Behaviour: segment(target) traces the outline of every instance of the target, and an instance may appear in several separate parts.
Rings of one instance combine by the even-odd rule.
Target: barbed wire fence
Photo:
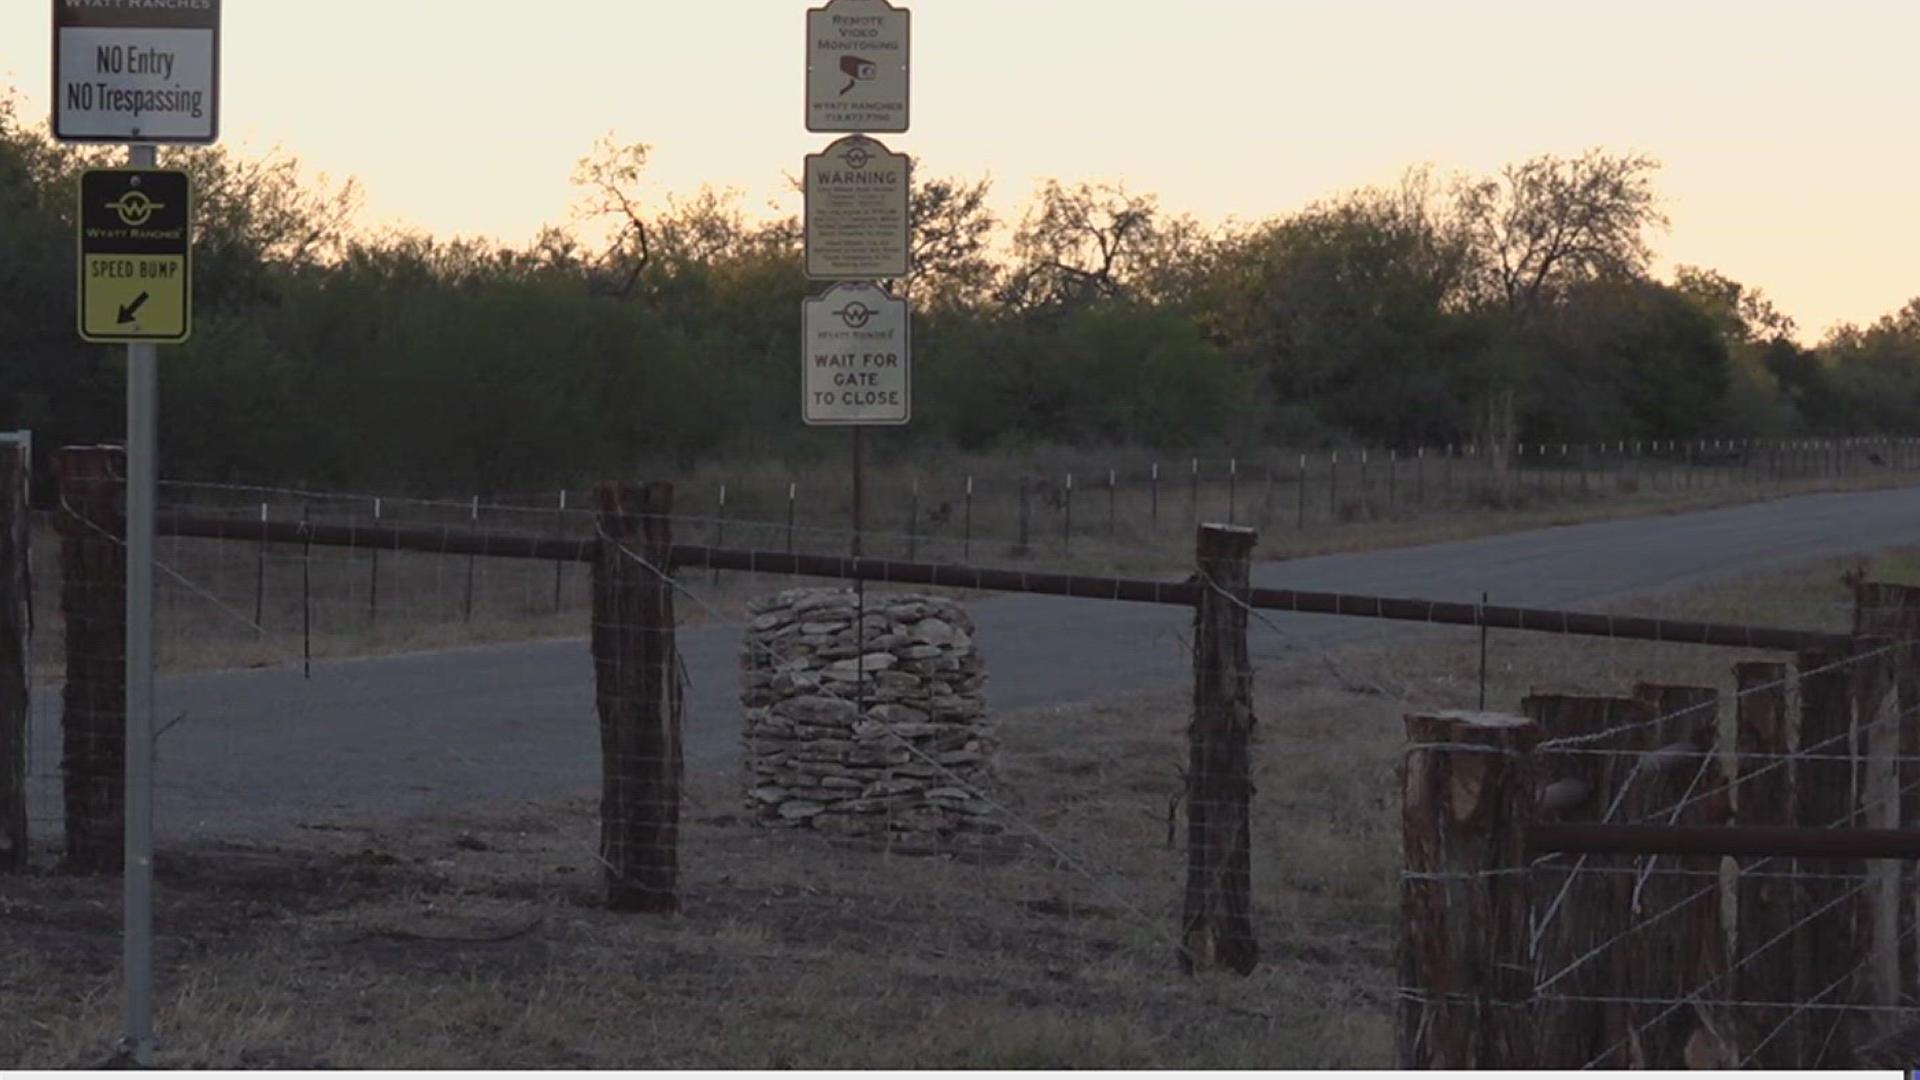
[[[373,622],[374,573],[396,622],[411,616],[449,621],[463,619],[465,610],[489,611],[487,557],[483,557],[474,607],[467,609],[463,574],[444,565],[431,575],[394,559],[416,556],[458,566],[468,555],[333,547],[321,543],[251,542],[243,537],[248,518],[234,509],[171,500],[168,512],[225,516],[236,525],[232,538],[195,550],[205,538],[163,533],[157,576],[164,600],[158,607],[164,636],[190,637],[203,649],[217,627],[248,643],[248,662],[232,667],[260,667],[239,677],[274,677],[272,686],[251,687],[231,677],[178,676],[162,686],[161,797],[180,799],[184,788],[199,788],[169,823],[178,829],[184,816],[210,834],[232,835],[260,828],[311,828],[357,831],[373,837],[384,808],[352,804],[366,785],[346,783],[343,775],[311,777],[313,785],[336,784],[282,793],[308,804],[307,816],[282,820],[238,791],[168,761],[182,736],[190,734],[202,753],[240,760],[255,754],[297,754],[310,740],[261,714],[305,714],[305,674],[314,656],[312,641],[340,626]],[[988,812],[1000,829],[1040,855],[1028,882],[1071,877],[1081,886],[1067,890],[1057,883],[1026,899],[1040,913],[1052,915],[1056,901],[1067,912],[1108,911],[1126,930],[1119,940],[1098,946],[1105,962],[1160,966],[1185,948],[1168,910],[1136,893],[1136,876],[1103,869],[1102,860],[990,787],[970,780],[939,754],[923,750],[911,726],[882,712],[870,713],[864,722],[879,724],[875,734]],[[69,584],[84,585],[103,616],[123,610],[124,596],[100,573],[108,562],[123,562],[109,464],[98,500],[63,501],[63,546],[93,552],[97,563],[70,576]],[[50,696],[36,700],[35,722],[45,736],[31,750],[37,792],[35,829],[42,837],[71,833],[74,822],[61,800],[73,777],[71,712]],[[673,576],[621,547],[621,557],[670,583],[673,593],[694,601],[703,627],[746,634],[750,623],[701,594],[698,575]],[[123,660],[108,642],[96,649],[70,650],[69,663],[84,662],[94,682],[77,681],[72,667],[53,677],[64,693],[77,687],[112,700]],[[603,760],[616,771],[672,769],[669,748],[625,749],[602,740]],[[412,724],[406,693],[369,688],[355,692],[352,707],[390,715],[395,724]],[[511,693],[516,672],[481,667],[463,672],[465,694]],[[601,843],[575,849],[608,872],[623,860],[604,831]],[[502,606],[540,606],[522,581],[504,576]],[[617,832],[633,807],[602,801],[602,827]],[[360,754],[390,754],[419,745],[417,740],[401,740],[389,747],[377,741],[355,748]],[[604,544],[603,514],[582,509],[575,523],[596,530],[590,541]],[[119,846],[103,838],[90,846],[108,870]],[[180,652],[171,655],[183,671],[202,667],[207,654]],[[574,817],[526,801],[528,810],[570,827]],[[335,742],[368,736],[367,723],[328,733]],[[504,763],[475,761],[451,744],[441,753],[464,758],[477,773]],[[315,795],[337,794],[331,812],[311,813]],[[315,770],[339,767],[337,752],[315,753]],[[352,521],[351,517],[312,509],[305,521]],[[657,608],[628,630],[660,630]],[[298,611],[274,598],[297,589],[302,598]],[[685,697],[685,669],[664,684]],[[603,612],[592,620],[596,639],[607,626]],[[641,842],[665,850],[671,843],[657,835]],[[96,811],[91,816],[111,829],[112,812]],[[275,736],[294,738],[278,750],[266,744]],[[392,508],[381,506],[382,521],[396,520]],[[618,709],[626,694],[615,692],[608,703]],[[377,551],[385,559],[377,572],[370,557]],[[624,673],[614,672],[609,682],[625,686]],[[708,715],[705,724],[725,723],[725,716]],[[471,502],[463,526],[477,519]],[[462,508],[438,507],[451,518]],[[266,600],[256,591],[265,578]],[[567,568],[591,579],[584,568]]]
[[[1190,531],[1204,520],[1255,526],[1273,542],[1452,513],[1567,505],[1620,497],[1666,498],[1847,485],[1920,469],[1920,443],[1893,437],[1787,440],[1618,440],[1583,443],[1517,443],[1504,455],[1478,444],[1278,451],[1238,457],[1187,456],[1159,458],[1064,452],[1021,464],[987,459],[947,468],[902,465],[870,472],[866,512],[876,553],[911,559],[934,557],[963,561],[1066,557],[1126,564],[1183,562]],[[710,543],[764,549],[812,550],[832,535],[849,538],[850,505],[844,481],[758,470],[715,471],[713,476],[679,480],[681,535],[697,524]],[[569,489],[416,497],[214,483],[176,484],[163,489],[188,501],[234,507],[262,504],[275,516],[299,509],[372,520],[384,513],[456,523],[464,517],[535,524],[543,510],[565,520],[591,496]]]
[[[167,502],[174,512],[231,519],[235,525],[225,539],[178,535],[163,539],[158,577],[162,585],[161,619],[179,630],[183,648],[189,639],[202,647],[215,635],[195,622],[226,627],[237,639],[250,640],[260,652],[243,664],[304,665],[317,655],[313,646],[331,633],[364,633],[382,625],[403,626],[408,623],[463,626],[491,618],[553,617],[577,638],[586,623],[597,637],[609,620],[590,615],[596,608],[591,571],[579,561],[474,554],[451,541],[464,531],[487,530],[560,536],[582,544],[606,545],[605,510],[582,505],[529,508],[467,500],[375,500],[365,507],[328,506],[314,493],[300,493],[306,504],[297,519],[315,525],[326,523],[352,530],[396,523],[439,530],[450,542],[438,551],[246,539],[244,522],[260,491],[235,492],[232,501],[181,488]],[[857,722],[867,725],[868,738],[957,791],[961,799],[987,808],[984,814],[1043,857],[1044,876],[1078,881],[1084,898],[1073,903],[1105,907],[1127,928],[1118,950],[1141,973],[1174,956],[1190,961],[1200,957],[1234,971],[1257,962],[1256,920],[1250,911],[1219,903],[1219,898],[1250,895],[1247,837],[1251,786],[1245,772],[1253,716],[1242,698],[1250,690],[1251,670],[1243,651],[1249,627],[1293,643],[1268,608],[1257,607],[1251,586],[1224,570],[1210,570],[1203,551],[1189,601],[1199,610],[1202,597],[1215,600],[1212,618],[1238,618],[1214,628],[1228,649],[1238,636],[1242,657],[1195,665],[1196,683],[1210,679],[1217,683],[1209,699],[1218,710],[1203,735],[1190,741],[1180,792],[1189,816],[1186,874],[1177,859],[1124,851],[1047,810],[1024,805],[1016,793],[997,790],[941,759],[948,749],[929,749],[924,740],[949,733],[917,730],[912,714],[878,713],[859,694],[881,682],[860,666],[870,654],[863,641],[852,655],[857,662],[851,683],[827,683],[821,695],[846,704],[850,693]],[[1603,822],[1680,821],[1696,811],[1710,812],[1743,784],[1758,786],[1766,776],[1796,772],[1789,763],[1824,763],[1835,736],[1824,736],[1809,747],[1756,758],[1768,772],[1737,773],[1732,780],[1705,768],[1706,751],[1675,748],[1700,734],[1687,725],[1709,709],[1699,700],[1674,709],[1638,696],[1605,706],[1593,740],[1541,744],[1536,754],[1571,763],[1599,761],[1635,780],[1616,793]],[[1526,997],[1571,1013],[1618,1010],[1626,1019],[1607,1031],[1628,1038],[1628,1051],[1594,1044],[1597,1057],[1642,1052],[1676,1016],[1703,1017],[1723,1007],[1728,979],[1646,989],[1633,980],[1596,988],[1579,985],[1590,970],[1616,970],[1608,957],[1628,947],[1627,940],[1652,935],[1626,924],[1629,939],[1592,939],[1557,969],[1537,973]],[[1587,893],[1613,895],[1622,887],[1588,888],[1593,881],[1626,880],[1626,897],[1642,915],[1639,924],[1656,928],[1685,923],[1699,907],[1703,869],[1674,858],[1656,857],[1615,867],[1598,856],[1576,860],[1573,866],[1546,862],[1529,872],[1536,875],[1563,874],[1571,897],[1542,915],[1541,947],[1570,922],[1567,912]],[[676,624],[693,621],[753,643],[753,625],[762,615],[733,592],[713,589],[702,573],[677,573],[673,559],[647,558],[624,540],[614,547],[617,559],[657,580],[663,591],[691,603],[692,621],[655,608],[613,619],[628,631],[669,634]],[[830,529],[802,530],[785,522],[673,516],[671,525],[712,541],[729,540],[751,550],[776,553],[795,548],[823,551],[842,548],[846,533]],[[1850,890],[1801,918],[1815,919],[1842,909],[1872,886],[1865,876],[1846,870],[1779,870],[1777,864],[1755,866],[1751,882],[1791,881],[1804,891],[1832,884]],[[1325,649],[1318,649],[1318,662],[1344,686],[1367,688],[1412,710],[1434,704],[1425,693],[1370,673],[1357,676]],[[671,776],[678,745],[612,750],[603,738],[603,761],[613,768]],[[1779,1023],[1805,1023],[1808,1016],[1841,1011],[1830,999],[1841,991],[1823,992],[1797,1004],[1778,994],[1743,1007],[1757,1017],[1770,1008],[1788,1013]],[[680,697],[682,709],[693,696],[684,665],[675,660],[668,675],[646,688],[613,695],[615,708],[627,699]],[[162,725],[228,720],[238,722],[262,706],[236,689],[216,709],[161,719]],[[524,672],[486,669],[469,691],[510,693]],[[797,576],[773,568],[747,571],[753,592],[798,583]],[[1817,698],[1822,667],[1817,664],[1791,679],[1774,678],[1771,685],[1797,697],[1811,680]],[[1220,645],[1203,643],[1208,631],[1205,614],[1198,614],[1193,637],[1180,642],[1189,654],[1212,655]],[[1792,1033],[1775,1035],[1767,1028],[1750,1042],[1732,1042],[1763,1055],[1789,1043]],[[598,845],[583,839],[577,846],[583,858],[607,871],[613,863],[604,834]],[[1735,954],[1725,965],[1740,970],[1761,968],[1772,955],[1764,946]],[[268,521],[287,521],[295,513],[285,492],[267,504]],[[903,545],[911,543],[937,563],[942,549],[930,540],[899,534],[890,539]],[[1193,888],[1196,873],[1205,882],[1198,902],[1205,934],[1194,938],[1194,899],[1180,890]],[[776,667],[793,659],[754,643],[748,659]],[[112,546],[111,510],[90,521],[94,539]],[[864,868],[863,885],[883,892],[881,878],[895,872],[871,865]],[[60,758],[36,751],[39,779],[50,784],[57,776],[46,764]],[[602,803],[601,820],[619,822],[633,810]],[[1901,802],[1913,786],[1909,784],[1871,804],[1878,808]],[[1849,656],[1826,662],[1835,671],[1845,671],[1867,660]],[[57,717],[40,710],[35,723],[49,731],[58,730]],[[174,654],[183,669],[207,665],[184,651]],[[1772,692],[1757,685],[1736,695],[1738,703]],[[1165,888],[1156,904],[1142,889],[1143,880]],[[226,745],[235,751],[260,752],[261,745],[242,747],[237,731]],[[1846,755],[1832,754],[1850,780],[1855,774]],[[664,851],[669,842],[658,836],[642,843]],[[1848,981],[1840,971],[1829,981],[1844,989]],[[392,708],[395,722],[406,722],[405,708]],[[1644,744],[1651,732],[1661,732],[1664,742]],[[1893,722],[1877,719],[1866,730],[1877,731]],[[867,621],[863,612],[852,621],[865,633]],[[885,887],[898,896],[904,887],[896,880]],[[666,810],[656,806],[648,822],[657,822]],[[564,815],[566,828],[576,827],[578,815]],[[587,707],[584,701],[569,723],[583,718]],[[116,593],[112,604],[99,600],[102,612],[120,603]],[[476,774],[494,765],[471,761]],[[884,637],[888,627],[876,625],[874,638]],[[735,791],[731,797],[751,799],[751,792]],[[1647,792],[1656,786],[1667,793],[1657,798]],[[548,809],[541,812],[560,822],[563,816]],[[1613,993],[1621,986],[1636,988],[1634,993]],[[1911,941],[1910,924],[1898,940]],[[1893,761],[1903,768],[1911,754]],[[624,685],[624,675],[614,675],[615,685]],[[1205,711],[1196,697],[1195,716]],[[1787,941],[1800,939],[1783,929]]]

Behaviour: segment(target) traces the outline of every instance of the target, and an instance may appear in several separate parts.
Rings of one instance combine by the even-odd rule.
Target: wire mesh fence
[[[369,941],[449,948],[495,975],[476,955],[533,942],[563,966],[591,966],[591,950],[663,948],[714,970],[701,992],[810,971],[804,1015],[926,992],[979,1010],[996,1032],[1010,1015],[990,985],[1044,1007],[1149,1023],[1152,1043],[1114,1033],[1115,1062],[1272,1064],[1276,1039],[1349,1047],[1304,1060],[1373,1065],[1412,986],[1392,979],[1392,747],[1354,730],[1393,715],[1472,702],[1472,631],[1416,625],[1379,656],[1357,658],[1260,604],[1231,554],[1198,552],[1188,606],[1154,605],[1153,635],[1180,658],[1195,695],[1183,704],[1149,696],[1111,711],[1020,712],[973,699],[995,684],[998,621],[968,626],[980,596],[944,589],[913,596],[882,586],[796,590],[801,578],[679,568],[648,545],[646,512],[587,504],[530,508],[457,500],[387,503],[172,488],[166,503],[201,516],[281,519],[566,536],[596,544],[593,562],[172,536],[160,548],[162,824],[183,863],[189,841],[223,843],[206,862],[261,860],[290,837],[336,861],[325,885],[342,905],[315,907],[321,953],[336,963]],[[1576,1015],[1603,1011],[1638,1054],[1683,1018],[1720,1029],[1728,1000],[1746,1017],[1838,1015],[1851,990],[1763,995],[1738,983],[1776,955],[1723,927],[1728,953],[1664,969],[1588,984],[1592,971],[1621,972],[1617,956],[1703,916],[1699,894],[1733,874],[1676,857],[1545,859],[1529,875],[1577,883],[1535,931],[1561,962],[1529,961],[1525,1000]],[[1590,741],[1559,731],[1532,753],[1570,771],[1592,766],[1635,779],[1602,820],[1633,824],[1712,817],[1774,777],[1833,758],[1855,776],[1851,741],[1756,752],[1736,771],[1725,766],[1733,714],[1775,694],[1794,716],[1817,665],[1719,688],[1713,706],[1659,702],[1698,667],[1600,709]],[[60,539],[36,548],[36,585],[55,592],[34,643],[58,662],[35,685],[36,835],[62,835],[60,685],[68,658],[45,638],[58,623]],[[1798,907],[1800,919],[1838,911],[1879,884],[1854,868],[1773,863],[1751,866],[1739,886],[1858,889]],[[669,868],[676,905],[707,929],[676,937],[579,920],[632,885],[635,907],[655,908]],[[673,539],[782,546],[784,523],[672,515]],[[489,621],[566,636],[541,645],[334,662],[330,658],[481,640]],[[1565,674],[1550,658],[1514,655],[1496,639],[1493,700],[1519,700],[1531,681]],[[1616,648],[1636,676],[1659,672],[1672,644],[1566,640],[1566,656]],[[1252,973],[1224,995],[1167,977],[1178,966]],[[1603,895],[1625,898],[1612,934],[1567,915]],[[1730,1044],[1769,1055],[1790,1039],[1758,1028]],[[591,997],[544,984],[564,1012],[594,1013]],[[1086,604],[1085,622],[1118,622],[1131,605]],[[1698,717],[1711,710],[1717,741],[1701,750]],[[844,537],[820,529],[813,550],[833,552]],[[1575,922],[1588,937],[1552,937]]]
[[[1914,741],[1920,718],[1912,693],[1913,619],[1903,612],[1878,626],[1903,636],[1862,639],[1854,650],[1803,650],[1793,665],[1754,660],[1737,666],[1731,695],[1710,687],[1642,684],[1628,697],[1535,695],[1512,720],[1457,714],[1410,719],[1403,900],[1413,962],[1402,969],[1402,1062],[1567,1068],[1858,1068],[1915,1021],[1914,891],[1911,863],[1862,859],[1834,841],[1861,829],[1911,829],[1920,782]],[[1571,855],[1527,839],[1549,821],[1652,826],[1652,833],[1613,830],[1608,843]],[[1713,826],[1802,846],[1797,855],[1736,856],[1740,847],[1715,848]],[[1709,826],[1687,834],[1694,854],[1633,853],[1671,826]],[[1481,1031],[1443,1026],[1468,1000],[1496,1017]],[[1498,791],[1462,788],[1461,776],[1481,777],[1488,754],[1499,756]],[[1479,903],[1448,916],[1433,905],[1448,893]]]

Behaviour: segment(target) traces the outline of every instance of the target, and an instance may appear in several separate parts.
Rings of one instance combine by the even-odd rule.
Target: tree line
[[[1664,226],[1651,158],[1596,149],[1574,158],[1539,156],[1485,176],[1442,180],[1416,168],[1389,186],[1347,192],[1265,221],[1209,226],[1114,183],[1044,183],[1016,222],[995,218],[989,181],[915,173],[911,190],[913,276],[888,285],[915,303],[915,422],[884,437],[884,453],[934,459],[944,448],[1020,450],[1058,444],[1234,451],[1363,443],[1379,446],[1920,432],[1920,299],[1866,327],[1842,326],[1810,347],[1760,290],[1693,266],[1656,281],[1653,242]],[[431,492],[528,490],[714,458],[806,460],[844,452],[836,434],[800,425],[799,309],[809,291],[798,220],[749,218],[733,196],[707,187],[689,197],[643,198],[649,147],[602,140],[575,170],[583,214],[612,226],[604,241],[549,227],[523,246],[355,228],[358,185],[309,183],[291,156],[244,157],[221,147],[163,150],[162,163],[192,172],[198,197],[192,341],[161,354],[162,466],[168,477]],[[34,428],[41,446],[116,439],[123,426],[121,349],[82,344],[74,334],[75,192],[80,169],[115,162],[116,151],[56,144],[0,93],[0,428]]]

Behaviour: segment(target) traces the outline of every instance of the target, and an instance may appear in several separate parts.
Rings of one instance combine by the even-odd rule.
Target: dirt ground
[[[1006,834],[980,850],[934,857],[887,854],[745,823],[735,776],[690,776],[681,843],[684,912],[672,918],[614,914],[599,907],[595,794],[351,831],[303,831],[274,843],[163,849],[157,862],[160,1063],[186,1067],[677,1068],[1105,1067],[1258,1068],[1390,1067],[1399,855],[1396,771],[1406,712],[1477,703],[1479,634],[1435,628],[1413,641],[1312,656],[1258,673],[1253,912],[1263,960],[1252,976],[1180,976],[1173,940],[1184,862],[1179,806],[1187,702],[1178,690],[1108,705],[1003,716],[998,788]],[[0,887],[0,1067],[74,1067],[112,1063],[119,1024],[119,880],[62,875],[48,864]],[[1487,654],[1489,706],[1510,711],[1532,689],[1620,692],[1639,679],[1730,687],[1735,651],[1495,633]],[[1840,562],[1633,604],[1633,610],[1839,629],[1847,621]],[[1905,574],[1911,558],[1881,568]]]

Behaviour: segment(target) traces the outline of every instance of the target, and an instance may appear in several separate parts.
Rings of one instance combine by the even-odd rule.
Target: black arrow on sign
[[[134,322],[135,314],[149,298],[149,293],[144,291],[131,302],[118,308],[118,323],[123,324]]]

